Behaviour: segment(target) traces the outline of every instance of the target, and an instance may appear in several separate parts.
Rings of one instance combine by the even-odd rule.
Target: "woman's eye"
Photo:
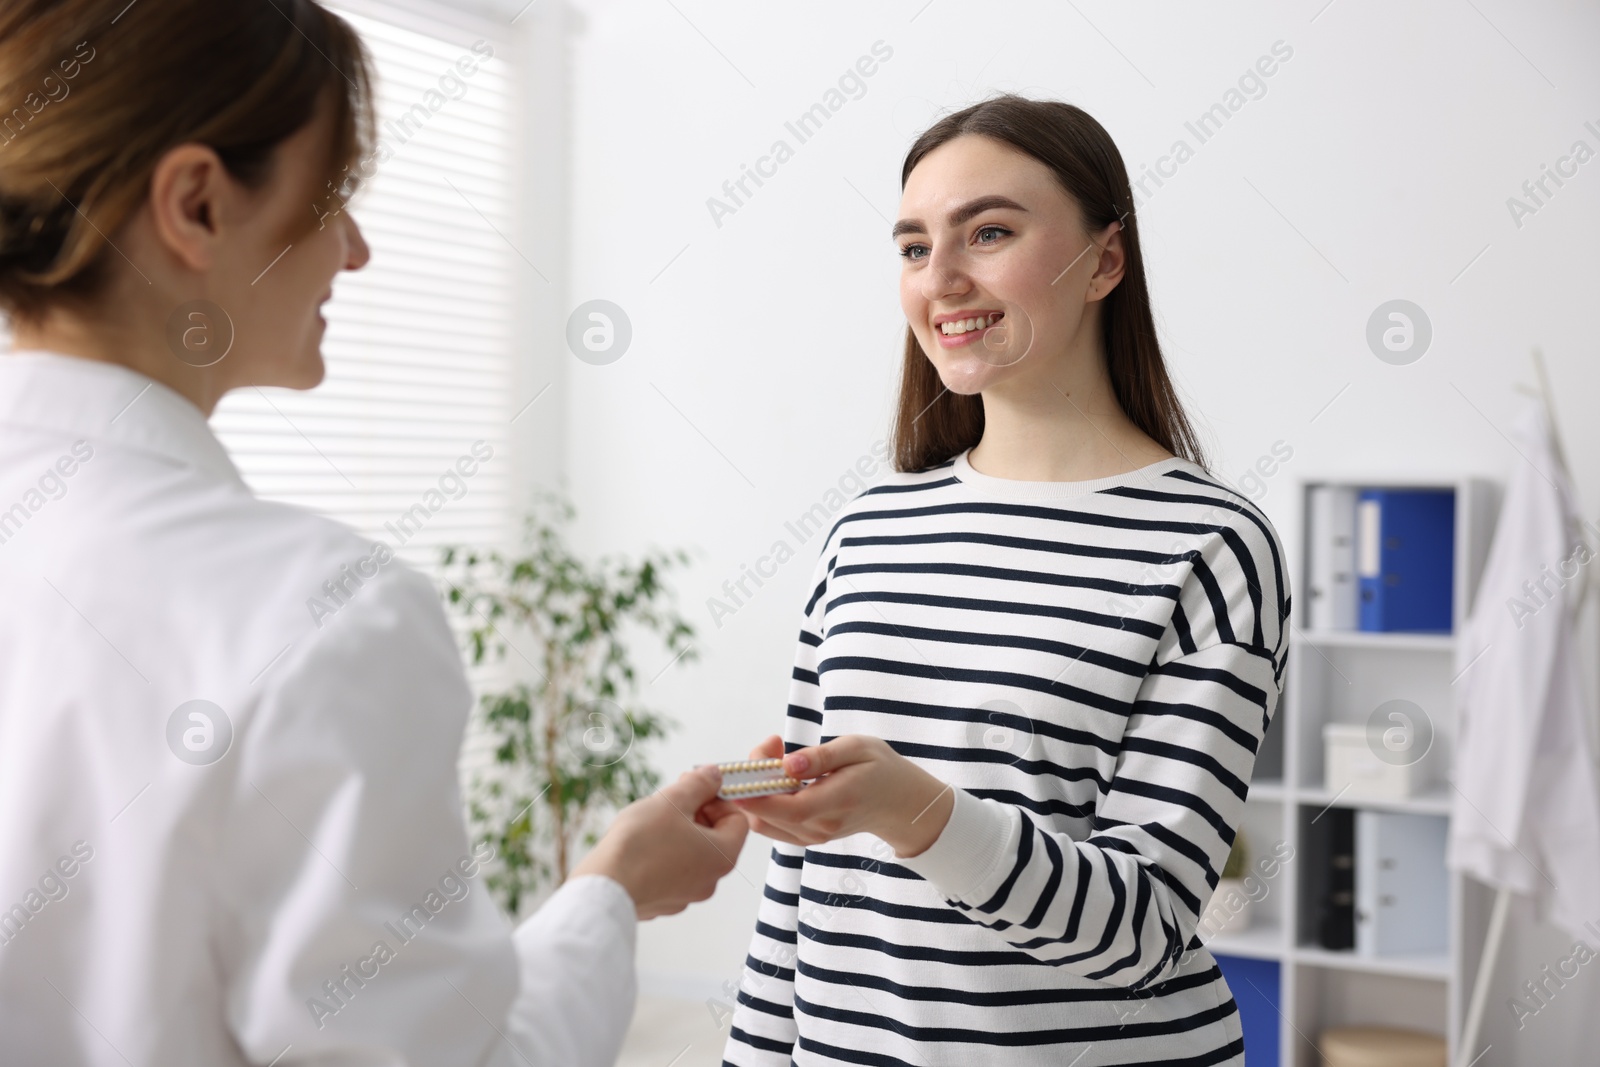
[[[993,241],[986,241],[982,240],[984,234],[989,233],[995,233],[997,241],[1000,236],[1009,235],[1010,231],[998,225],[988,225],[980,228],[975,235],[979,243],[996,243]]]
[[[906,246],[899,251],[899,255],[907,259],[914,260],[918,260],[925,257],[917,254],[920,251],[926,252],[926,246],[918,244],[912,244]]]

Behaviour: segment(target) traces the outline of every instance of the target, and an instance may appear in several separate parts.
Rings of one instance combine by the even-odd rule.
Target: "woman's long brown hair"
[[[1004,94],[946,116],[923,133],[909,150],[902,167],[902,189],[916,165],[934,149],[963,134],[979,134],[1008,144],[1047,166],[1081,209],[1085,226],[1094,233],[1120,219],[1127,266],[1120,282],[1102,301],[1101,321],[1108,375],[1116,400],[1132,422],[1169,452],[1206,467],[1202,450],[1170,380],[1155,331],[1130,186],[1122,157],[1106,130],[1086,112],[1070,104]],[[889,438],[895,469],[917,472],[944,462],[980,442],[985,422],[981,395],[958,395],[947,390],[908,324],[906,332],[899,399]]]
[[[275,147],[313,120],[320,101],[331,96],[334,117],[324,176],[333,189],[348,197],[361,174],[350,175],[374,137],[370,59],[353,28],[312,0],[171,0],[130,4],[125,0],[9,0],[0,6],[0,214],[0,309],[18,318],[37,319],[53,304],[90,301],[104,281],[115,235],[148,194],[150,176],[161,157],[176,145],[192,142],[211,146],[234,177],[254,189],[270,180]],[[314,201],[333,194],[320,182],[306,193],[305,228],[318,224]]]

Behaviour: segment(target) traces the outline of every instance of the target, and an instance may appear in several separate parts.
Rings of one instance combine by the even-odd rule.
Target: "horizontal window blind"
[[[373,253],[365,270],[340,274],[326,312],[326,381],[310,393],[268,388],[237,390],[222,401],[211,423],[258,495],[315,509],[391,545],[404,560],[432,573],[442,544],[501,545],[513,530],[509,512],[513,477],[509,440],[514,359],[513,252],[507,241],[513,217],[512,148],[516,108],[508,38],[464,32],[459,14],[442,11],[431,33],[424,4],[397,6],[401,19],[374,17],[383,7],[370,3],[329,5],[359,30],[373,57],[377,73],[379,137],[393,151],[350,207]],[[455,464],[465,455],[477,473],[461,478]]]
[[[235,390],[220,403],[211,423],[256,494],[316,510],[387,543],[407,562],[436,577],[442,544],[503,547],[519,528],[512,513],[515,465],[509,438],[515,362],[513,289],[521,265],[507,240],[513,227],[514,135],[518,115],[508,21],[418,1],[328,3],[363,36],[376,66],[379,136],[394,151],[350,206],[373,255],[364,270],[339,274],[326,310],[326,380],[309,393],[269,388]],[[529,672],[513,651],[505,661],[469,671],[475,692],[498,691]],[[464,781],[492,764],[491,740],[472,723],[459,758]],[[494,452],[465,483],[463,496],[448,476],[480,440]],[[469,77],[455,64],[464,57],[478,69]],[[463,638],[466,624],[451,612],[452,627]],[[480,40],[493,50],[492,59],[472,50]]]

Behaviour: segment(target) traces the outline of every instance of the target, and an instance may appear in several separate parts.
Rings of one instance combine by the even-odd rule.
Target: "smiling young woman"
[[[905,264],[900,299],[908,322],[893,447],[898,470],[917,471],[979,445],[1004,477],[1070,480],[1110,474],[1177,453],[1205,467],[1203,453],[1169,378],[1155,330],[1131,192],[1120,155],[1105,130],[1086,112],[1065,103],[1002,97],[946,117],[926,131],[909,150],[902,169],[902,217],[892,230]],[[1002,314],[990,328],[946,337],[939,328],[944,320],[968,318],[975,310]]]
[[[954,113],[923,134],[906,157],[897,239],[907,337],[893,448],[897,472],[842,509],[815,565],[802,619],[783,731],[755,750],[811,784],[794,794],[739,801],[754,829],[776,840],[725,1059],[732,1065],[943,1063],[1243,1064],[1242,1032],[1231,990],[1195,932],[1235,837],[1258,748],[1281,694],[1290,596],[1278,534],[1254,504],[1209,475],[1163,364],[1150,311],[1126,171],[1111,138],[1090,116],[1069,104],[1003,96]]]

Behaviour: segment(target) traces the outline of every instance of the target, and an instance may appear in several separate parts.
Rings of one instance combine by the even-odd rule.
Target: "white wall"
[[[775,7],[693,0],[586,0],[571,39],[571,132],[570,155],[567,308],[598,297],[621,305],[634,327],[630,350],[609,366],[566,360],[564,463],[586,536],[597,551],[691,545],[701,557],[675,584],[701,633],[702,662],[668,669],[647,693],[683,725],[656,753],[663,772],[735,757],[780,725],[803,591],[818,546],[812,540],[735,615],[714,626],[704,602],[785,534],[784,522],[811,506],[888,428],[902,327],[889,222],[896,216],[900,158],[934,116],[1003,89],[1073,101],[1106,125],[1135,175],[1191,133],[1186,128],[1280,40],[1294,53],[1140,209],[1148,268],[1168,362],[1212,449],[1217,474],[1236,480],[1279,440],[1294,450],[1259,500],[1289,546],[1300,544],[1291,480],[1315,475],[1480,473],[1504,480],[1521,460],[1502,434],[1522,401],[1511,384],[1532,379],[1528,348],[1542,346],[1559,396],[1557,409],[1586,516],[1600,516],[1600,326],[1593,311],[1600,286],[1600,158],[1590,161],[1535,214],[1515,224],[1505,202],[1580,139],[1600,151],[1600,13],[1590,4],[1496,0],[1394,4],[1348,0],[1217,5],[1006,2],[813,3]],[[651,985],[705,993],[738,973],[759,895],[767,845],[755,837],[713,901],[642,928],[640,958]],[[1574,1062],[1600,1038],[1600,978],[1590,969],[1523,1033],[1495,1037],[1520,1062]],[[1400,296],[1423,306],[1435,329],[1431,350],[1409,367],[1380,363],[1363,340],[1367,318],[1380,303]],[[894,53],[812,140],[800,146],[785,128],[881,39]],[[1515,985],[1561,954],[1565,940],[1518,917],[1489,1016],[1495,1026]],[[782,136],[796,154],[719,227],[705,203]]]

